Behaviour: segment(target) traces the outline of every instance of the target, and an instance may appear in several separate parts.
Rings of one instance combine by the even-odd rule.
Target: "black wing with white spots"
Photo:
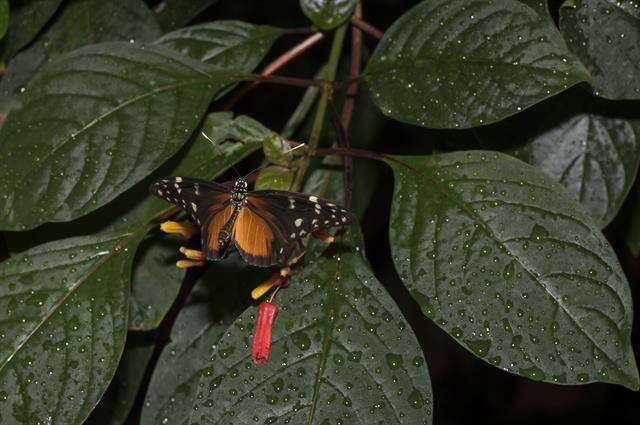
[[[150,192],[155,195],[173,204],[187,212],[198,225],[202,226],[219,207],[224,208],[228,204],[231,194],[230,190],[226,187],[220,184],[214,182],[198,179],[182,177],[169,177],[154,182],[150,187]]]
[[[249,192],[247,207],[265,219],[276,236],[274,241],[273,254],[278,257],[278,262],[283,263],[300,253],[304,247],[303,241],[314,231],[322,231],[336,227],[341,227],[353,224],[356,220],[354,215],[346,209],[327,200],[315,196],[295,192],[271,190]]]

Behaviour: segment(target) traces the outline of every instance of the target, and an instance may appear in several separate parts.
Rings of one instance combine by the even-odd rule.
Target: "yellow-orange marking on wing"
[[[239,213],[234,226],[233,235],[238,248],[250,255],[257,257],[270,257],[272,244],[274,239],[274,235],[271,229],[263,219],[249,209],[245,207]]]

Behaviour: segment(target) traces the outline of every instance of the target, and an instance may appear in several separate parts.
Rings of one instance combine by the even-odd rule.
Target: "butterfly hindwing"
[[[231,193],[227,187],[217,183],[198,179],[179,177],[172,177],[159,180],[151,185],[150,192],[181,208],[186,211],[201,229],[202,250],[208,260],[219,260],[225,253],[219,252],[218,241],[219,232],[231,215],[233,208],[230,203]]]
[[[344,208],[316,196],[293,192],[269,190],[250,192],[247,196],[247,203],[245,208],[250,210],[268,226],[272,235],[271,248],[265,258],[247,251],[241,246],[237,247],[247,262],[257,265],[283,264],[304,250],[304,241],[312,232],[352,224],[355,220],[354,216]],[[236,222],[236,229],[242,223]]]

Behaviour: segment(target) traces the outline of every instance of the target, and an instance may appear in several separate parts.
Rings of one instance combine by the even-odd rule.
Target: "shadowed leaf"
[[[567,0],[560,10],[560,27],[569,47],[584,64],[593,77],[596,94],[610,99],[640,99],[640,6],[634,1],[586,0]]]

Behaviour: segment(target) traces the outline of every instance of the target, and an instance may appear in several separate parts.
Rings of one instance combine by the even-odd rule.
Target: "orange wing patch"
[[[238,249],[252,257],[267,258],[271,256],[272,243],[274,239],[273,232],[266,221],[246,207],[240,210],[233,229],[233,235]]]
[[[213,215],[207,226],[207,238],[206,245],[209,250],[219,254],[219,245],[218,241],[219,233],[222,228],[231,217],[234,208],[231,204],[222,209],[218,208],[217,209],[211,208],[211,212]]]

